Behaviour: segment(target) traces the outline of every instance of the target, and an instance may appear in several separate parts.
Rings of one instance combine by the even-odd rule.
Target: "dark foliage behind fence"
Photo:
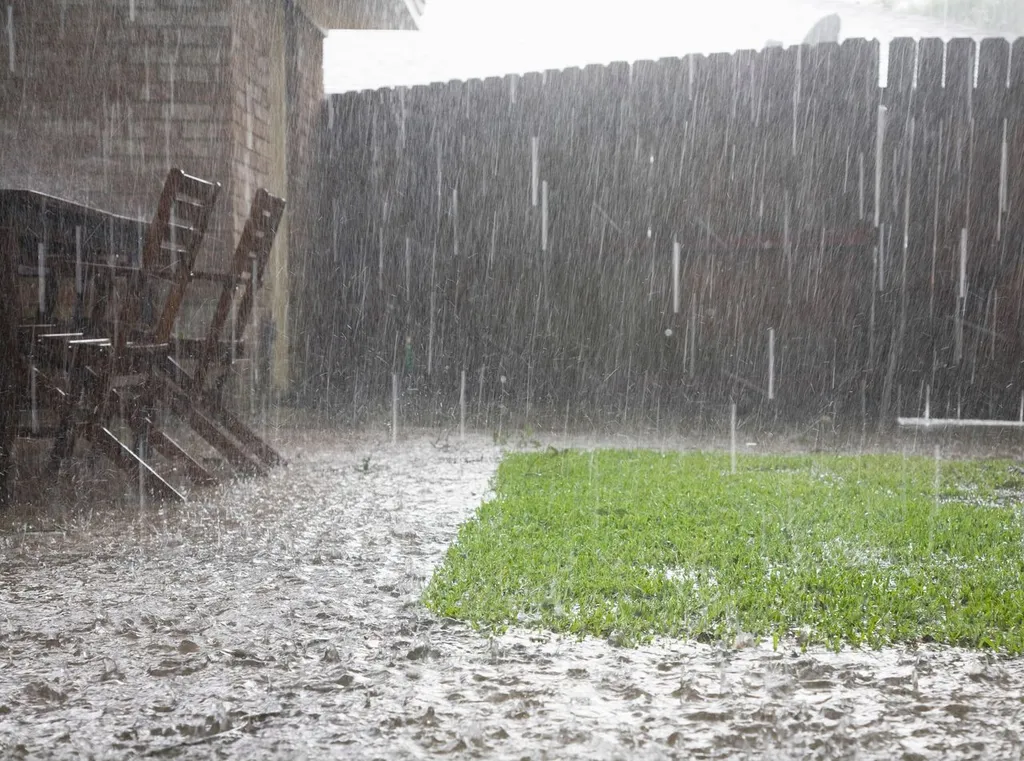
[[[922,413],[928,397],[932,416],[1017,417],[1022,400],[1022,318],[1024,231],[1024,42],[898,39],[889,47],[888,88],[878,88],[879,46],[865,41],[643,62],[336,96],[326,106],[321,182],[320,246],[295,294],[297,364],[308,398],[356,410],[390,403],[392,373],[399,373],[403,401],[424,422],[437,422],[457,406],[463,371],[470,413],[508,409],[564,417],[571,423],[676,421],[738,401],[741,414],[794,420],[830,416],[884,421]]]

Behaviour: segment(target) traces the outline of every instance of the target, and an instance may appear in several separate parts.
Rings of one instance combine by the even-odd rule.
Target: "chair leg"
[[[168,483],[141,458],[121,442],[107,429],[101,426],[91,426],[86,427],[86,436],[95,447],[120,468],[138,479],[141,472],[145,477],[149,492],[155,497],[184,503],[185,497]]]
[[[183,389],[189,395],[195,410],[205,417],[215,422],[239,441],[248,453],[268,467],[275,467],[284,464],[284,458],[258,436],[251,428],[230,412],[220,401],[222,390],[219,386],[212,393],[202,390],[185,370],[175,363],[167,362],[167,370],[171,381]]]
[[[198,485],[216,485],[219,481],[175,441],[157,426],[155,395],[160,391],[151,384],[145,391],[143,400],[137,402],[126,399],[123,403],[126,413],[126,420],[134,435],[134,449],[144,461],[150,451],[156,451],[176,465],[184,470],[189,479]],[[116,389],[111,392],[115,402],[123,401],[121,393]]]

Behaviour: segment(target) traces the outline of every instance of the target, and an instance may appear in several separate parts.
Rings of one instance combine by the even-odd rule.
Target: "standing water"
[[[54,530],[5,525],[0,536],[0,603],[4,624],[0,629],[0,754],[13,758],[213,758],[400,758],[442,753],[457,758],[577,757],[588,758],[742,757],[858,759],[1015,757],[1023,746],[1014,728],[1024,685],[1024,663],[981,653],[930,645],[833,652],[784,640],[776,647],[747,638],[734,647],[661,639],[633,649],[595,638],[578,639],[516,628],[494,635],[427,612],[418,596],[462,524],[485,498],[501,451],[488,437],[467,436],[465,444],[437,447],[435,436],[412,435],[393,447],[380,435],[295,435],[284,449],[292,464],[263,480],[243,481],[180,507],[106,507],[94,513],[71,507]],[[634,446],[651,441],[618,436],[604,441],[549,438],[539,446]],[[691,448],[696,442],[663,440],[663,448]]]

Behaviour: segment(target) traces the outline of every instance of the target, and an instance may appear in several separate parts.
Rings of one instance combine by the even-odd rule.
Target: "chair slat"
[[[275,237],[286,206],[284,199],[272,195],[265,188],[260,188],[255,195],[248,218],[232,259],[230,274],[234,280],[223,283],[222,292],[208,330],[205,349],[195,369],[194,378],[199,388],[203,388],[212,359],[217,356],[220,337],[230,312],[236,289],[241,286],[236,319],[238,325],[245,326],[248,321],[255,295],[255,290],[259,288]]]

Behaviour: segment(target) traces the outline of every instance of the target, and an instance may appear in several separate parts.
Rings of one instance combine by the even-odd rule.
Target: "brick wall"
[[[231,156],[234,184],[227,199],[235,210],[235,230],[240,235],[248,208],[256,188],[270,185],[270,92],[271,40],[267,32],[279,23],[270,3],[245,3],[237,7],[234,15],[235,47],[230,73],[232,90],[230,120],[234,149]],[[270,188],[274,193],[283,194],[285,188]]]
[[[225,71],[233,40],[226,0],[12,0],[0,43],[0,186],[25,187],[122,213],[150,217],[168,168],[173,165],[207,178],[224,181],[228,173],[232,145],[224,129],[230,102],[230,82]]]
[[[197,266],[220,269],[239,238],[255,190],[262,186],[287,197],[289,222],[271,260],[277,271],[273,294],[263,293],[256,319],[270,319],[281,344],[274,353],[287,356],[288,250],[296,246],[291,262],[309,248],[307,199],[311,198],[303,179],[309,166],[315,127],[323,100],[321,33],[291,0],[10,0],[0,3],[0,187],[28,188],[124,214],[150,218],[168,169],[173,166],[224,185]],[[287,365],[279,377],[279,386],[287,383]]]
[[[288,189],[289,197],[288,224],[291,314],[298,316],[301,312],[299,306],[305,294],[302,286],[306,281],[306,267],[316,256],[316,230],[321,214],[323,195],[317,163],[320,153],[325,107],[322,82],[314,81],[306,72],[323,70],[323,51],[322,36],[318,29],[297,10],[293,10],[289,17],[286,54],[287,70],[287,90],[289,94],[288,123]],[[294,377],[298,368],[297,360],[304,356],[305,341],[293,338],[306,332],[301,323],[283,326],[289,346]]]

